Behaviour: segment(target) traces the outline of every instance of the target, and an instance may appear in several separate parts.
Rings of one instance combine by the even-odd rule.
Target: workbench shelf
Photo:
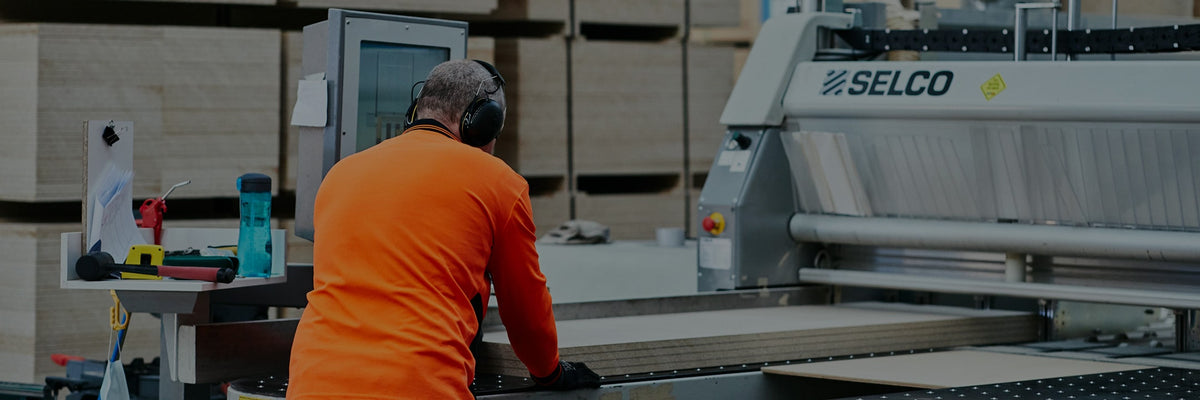
[[[198,292],[276,284],[286,282],[286,231],[281,229],[272,229],[272,257],[271,276],[262,278],[250,278],[238,277],[230,283],[219,283],[191,280],[118,280],[84,281],[74,272],[74,262],[80,258],[83,249],[81,232],[69,232],[61,234],[60,265],[60,287],[66,289],[87,289],[129,291]],[[194,248],[203,248],[212,244],[236,243],[238,229],[182,228],[169,228],[163,230],[162,242],[167,249]],[[143,234],[150,235],[150,229],[143,229]]]
[[[232,283],[218,283],[190,280],[110,280],[90,282],[79,280],[71,280],[63,283],[62,288],[67,289],[90,289],[128,291],[158,291],[181,292],[199,292],[283,283],[287,281],[285,275],[265,278],[236,278]]]

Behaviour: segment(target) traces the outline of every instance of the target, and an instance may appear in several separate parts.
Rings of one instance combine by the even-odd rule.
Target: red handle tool
[[[139,227],[144,228],[152,228],[154,236],[154,244],[161,245],[162,225],[164,215],[166,211],[165,199],[178,187],[189,184],[190,180],[174,185],[160,197],[147,199],[143,203],[140,208],[142,218],[139,223]]]

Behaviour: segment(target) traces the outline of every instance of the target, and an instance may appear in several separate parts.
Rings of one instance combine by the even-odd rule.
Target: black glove
[[[554,390],[571,390],[581,388],[598,388],[600,385],[600,376],[591,370],[583,362],[576,362],[560,361],[557,369],[550,375],[544,378],[532,377],[538,386]]]

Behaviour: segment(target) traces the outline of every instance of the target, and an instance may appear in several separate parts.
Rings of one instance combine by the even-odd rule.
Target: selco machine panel
[[[1200,261],[1200,192],[1195,161],[1200,158],[1200,103],[1195,100],[1200,84],[1193,76],[1200,62],[1143,60],[1068,62],[959,61],[881,62],[841,61],[815,62],[821,29],[847,31],[853,23],[851,14],[805,13],[774,17],[763,26],[720,119],[729,130],[710,170],[699,201],[699,290],[708,291],[824,283],[854,272],[892,272],[922,268],[953,277],[943,260],[960,255],[940,252],[934,261],[931,251],[1000,252],[1013,262],[1009,282],[1023,282],[1026,256],[1052,261],[1115,259],[1152,263],[1159,268]],[[896,278],[888,275],[868,275],[853,284],[894,289]],[[1117,279],[1124,286],[1154,288],[1148,273],[1139,280]],[[978,273],[964,267],[961,277]]]

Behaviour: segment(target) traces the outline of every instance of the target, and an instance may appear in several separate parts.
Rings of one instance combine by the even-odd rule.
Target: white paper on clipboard
[[[86,168],[84,190],[83,253],[98,250],[109,252],[117,262],[124,262],[131,245],[147,243],[136,226],[132,209],[133,152],[134,138],[132,122],[125,121],[93,120],[84,124],[85,164]]]

